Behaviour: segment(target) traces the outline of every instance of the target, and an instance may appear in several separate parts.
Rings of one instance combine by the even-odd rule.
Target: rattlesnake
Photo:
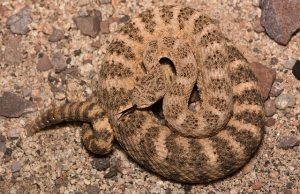
[[[261,142],[263,131],[263,111],[261,97],[258,91],[257,80],[248,63],[243,56],[219,30],[218,22],[192,8],[177,6],[163,6],[152,10],[146,10],[129,20],[120,30],[109,45],[100,69],[97,88],[98,96],[98,103],[80,102],[68,103],[60,107],[53,108],[47,111],[30,124],[28,134],[32,134],[47,126],[63,121],[74,120],[86,121],[93,123],[93,129],[83,130],[83,142],[87,149],[98,154],[108,154],[112,147],[112,142],[115,138],[126,152],[138,163],[148,169],[168,179],[180,182],[191,183],[205,183],[222,178],[237,171],[251,158]],[[175,78],[168,82],[159,62],[163,58],[167,58],[173,63],[175,70]],[[196,83],[199,93],[198,110],[191,111],[188,107],[189,97]],[[149,108],[163,97],[162,107],[165,120],[160,119]]]

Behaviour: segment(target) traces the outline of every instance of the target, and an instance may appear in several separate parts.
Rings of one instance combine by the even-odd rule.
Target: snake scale
[[[246,59],[219,30],[218,22],[192,8],[168,5],[144,11],[127,22],[114,37],[108,47],[99,72],[99,81],[97,87],[98,102],[75,102],[52,108],[46,111],[33,121],[27,131],[31,135],[50,125],[64,121],[79,121],[90,122],[94,128],[84,130],[82,136],[85,147],[94,153],[103,155],[109,153],[112,148],[112,142],[115,138],[127,154],[142,166],[170,180],[186,183],[205,183],[223,178],[235,172],[246,164],[256,151],[262,139],[264,116],[261,96],[258,90],[257,80]],[[174,79],[168,81],[160,63],[161,58],[167,58],[172,62],[175,70]],[[189,98],[195,85],[198,89],[199,99],[196,110],[190,110],[189,105]],[[164,122],[149,108],[155,104],[162,98],[162,106]]]

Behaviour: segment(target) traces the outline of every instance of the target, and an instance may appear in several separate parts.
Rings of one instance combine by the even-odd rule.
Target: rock
[[[298,59],[293,66],[292,71],[293,75],[295,76],[297,80],[300,80],[300,62]]]
[[[0,142],[4,142],[5,144],[6,140],[5,135],[4,137],[1,133],[0,135]]]
[[[271,0],[265,0],[261,2],[262,13],[261,20],[262,24],[266,30],[267,34],[278,43],[285,45],[290,41],[291,37],[300,27],[300,1],[293,1]]]
[[[102,45],[100,40],[98,40],[91,43],[91,45],[92,47],[97,48],[97,49],[101,47],[101,45]]]
[[[296,59],[289,57],[288,60],[285,61],[285,63],[283,63],[283,65],[286,69],[290,70],[293,69],[294,64],[296,63]]]
[[[119,18],[118,22],[121,23],[127,23],[125,22],[129,21],[130,17],[127,15],[124,16],[120,18]]]
[[[74,17],[74,21],[78,29],[80,30],[82,34],[90,36],[94,38],[99,34],[100,30],[100,24],[101,18],[98,16],[87,16],[81,17],[83,16],[79,16],[75,18]]]
[[[112,178],[116,176],[117,176],[118,171],[117,170],[115,167],[111,167],[109,171],[109,172],[104,175],[104,178],[109,179],[107,178]]]
[[[53,64],[51,62],[49,58],[46,54],[42,54],[41,58],[39,58],[37,65],[37,70],[42,72],[43,71],[47,71],[53,68]]]
[[[288,107],[293,107],[295,103],[295,99],[294,96],[293,96],[289,94],[282,94],[278,96],[275,100],[275,105],[277,109],[284,109]]]
[[[260,3],[260,0],[252,0],[252,5],[258,7],[259,7]]]
[[[48,38],[48,41],[51,42],[57,42],[61,40],[61,38],[62,40],[64,36],[64,32],[65,31],[61,30],[54,28],[53,31]]]
[[[270,178],[275,180],[279,177],[279,173],[276,171],[271,171],[269,174],[269,176]]]
[[[74,56],[78,56],[82,53],[81,50],[82,49],[78,49],[74,51]]]
[[[93,159],[92,164],[93,168],[94,168],[99,171],[103,171],[109,168],[110,167],[110,163],[109,158],[94,158],[94,161]]]
[[[277,82],[275,82],[272,87],[270,93],[270,97],[276,97],[280,95],[283,91],[284,90],[281,85]]]
[[[29,7],[24,7],[24,8],[14,15],[13,15],[8,18],[6,23],[10,31],[15,34],[19,34],[23,35],[27,34],[30,30],[28,26],[28,25],[32,23],[33,20],[32,19],[30,13],[31,15],[31,11]]]
[[[104,34],[109,34],[110,32],[109,28],[110,24],[109,21],[105,20],[107,21],[102,21],[100,24],[101,33]]]
[[[23,97],[26,97],[31,96],[32,90],[30,88],[24,87],[26,88],[22,88],[21,91]]]
[[[0,16],[4,18],[8,17],[9,16],[8,13],[9,15],[9,10],[6,6],[2,5],[0,5]]]
[[[86,192],[89,194],[96,194],[100,193],[100,188],[96,186],[94,186],[88,185],[86,188]]]
[[[276,112],[276,107],[274,101],[275,100],[268,100],[264,103],[265,115],[268,117],[273,116]]]
[[[272,65],[272,66],[277,64],[279,62],[277,58],[276,57],[272,57],[270,61],[270,65]]]
[[[21,129],[19,128],[13,128],[9,130],[7,134],[7,138],[10,139],[15,139],[19,138],[19,137],[21,133]]]
[[[25,113],[34,111],[34,107],[32,102],[24,99],[12,93],[8,92],[4,92],[2,96],[0,98],[0,115],[6,117],[11,118],[15,118],[19,117],[23,114]]]
[[[287,182],[286,187],[288,189],[292,189],[293,187],[293,183],[291,182]]]
[[[48,35],[52,34],[54,29],[53,28],[51,24],[47,22],[46,22],[39,24],[38,29],[38,31],[43,32],[43,33]]]
[[[255,32],[260,33],[265,31],[265,30],[261,24],[260,19],[259,17],[256,17],[253,22],[252,25],[253,28]]]
[[[21,169],[21,164],[17,161],[13,161],[11,167],[11,169],[12,173],[19,172]]]
[[[9,157],[11,157],[13,150],[12,149],[8,147],[7,149],[6,147],[6,150],[4,154]]]
[[[300,140],[297,137],[293,136],[285,136],[281,138],[278,144],[278,147],[282,149],[292,149],[294,147],[299,145],[300,144]]]
[[[265,66],[257,62],[253,62],[255,63],[251,63],[251,67],[255,74],[258,79],[258,85],[260,89],[261,94],[263,99],[265,100],[268,98],[270,90],[274,81],[276,77],[276,71]]]
[[[0,152],[5,153],[6,149],[6,144],[5,143],[0,141]]]
[[[21,40],[21,37],[16,35],[6,35],[8,36],[4,36],[3,40],[4,50],[2,56],[3,54],[3,62],[10,65],[17,65],[21,63],[22,61],[22,45],[20,44]],[[0,51],[0,57],[1,55],[1,49]],[[1,62],[1,58],[0,60]]]
[[[108,4],[112,2],[112,0],[100,0],[100,3],[103,4]]]
[[[291,189],[284,189],[283,194],[293,194]]]
[[[253,184],[252,186],[253,190],[260,190],[264,185],[264,183],[262,181],[258,180],[256,180]]]
[[[276,119],[275,119],[271,117],[267,119],[265,124],[267,127],[271,127],[272,126],[276,123]]]
[[[67,65],[66,60],[63,54],[59,52],[58,52],[56,53],[55,53],[52,59],[52,62],[51,62],[54,66],[55,72],[58,73],[62,72],[63,71],[67,68]]]

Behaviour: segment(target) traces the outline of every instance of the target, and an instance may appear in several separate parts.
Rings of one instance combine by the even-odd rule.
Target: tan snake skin
[[[44,113],[31,124],[27,134],[33,134],[46,126],[64,121],[78,120],[92,123],[93,129],[83,131],[83,142],[87,149],[98,154],[107,154],[111,149],[114,137],[128,154],[138,163],[148,169],[168,179],[180,182],[191,183],[205,183],[222,178],[235,172],[247,163],[257,149],[262,139],[264,116],[261,97],[258,91],[257,80],[248,63],[242,55],[219,30],[217,22],[194,9],[188,7],[172,6],[164,6],[156,9],[144,11],[125,24],[109,45],[99,73],[98,96],[98,103],[84,102],[69,103],[49,110]],[[167,58],[172,61],[175,69],[174,79],[167,81],[166,75],[162,69],[160,63],[161,58]],[[188,102],[195,83],[199,91],[198,111],[188,109]],[[163,98],[162,107],[165,123],[151,111],[151,107]]]

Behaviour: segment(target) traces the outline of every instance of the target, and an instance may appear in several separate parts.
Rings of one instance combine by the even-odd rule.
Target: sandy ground
[[[299,82],[295,79],[290,70],[284,66],[291,57],[296,58],[300,56],[300,33],[296,34],[287,46],[279,46],[264,33],[258,33],[253,30],[253,24],[261,12],[255,0],[210,0],[191,0],[183,1],[167,0],[163,1],[121,0],[106,1],[102,0],[76,0],[52,1],[48,0],[40,1],[19,0],[13,1],[1,0],[0,40],[1,44],[1,51],[13,44],[13,55],[0,63],[0,94],[10,92],[22,97],[23,100],[34,102],[34,111],[15,118],[0,117],[0,193],[138,193],[228,193],[232,194],[243,193],[300,193],[300,147],[296,146],[290,149],[281,149],[278,145],[284,136],[300,137],[299,121],[300,117],[299,99]],[[184,185],[167,181],[140,167],[126,155],[116,143],[113,152],[105,158],[100,158],[90,154],[83,148],[80,135],[82,123],[58,125],[49,131],[37,134],[29,139],[23,136],[24,128],[27,122],[39,114],[37,110],[42,110],[54,104],[58,105],[68,101],[84,100],[91,97],[94,90],[93,86],[97,79],[97,72],[108,42],[119,26],[129,17],[147,8],[152,8],[166,3],[177,3],[194,7],[219,20],[222,30],[226,36],[234,42],[250,62],[259,62],[275,70],[277,74],[276,82],[284,89],[282,93],[288,93],[295,97],[295,103],[292,107],[277,111],[272,117],[274,122],[271,127],[266,127],[264,140],[258,152],[248,165],[239,172],[223,180],[206,185]],[[19,11],[26,5],[30,6],[33,21],[30,25],[30,31],[26,34],[15,37],[6,27],[6,19]],[[100,11],[102,16],[101,32],[95,37],[85,36],[77,28],[72,18],[81,15],[87,14],[94,9]],[[49,70],[38,71],[38,68],[45,67],[38,63],[46,54],[51,62],[58,52],[67,63],[61,66],[50,66]],[[60,41],[49,42],[48,39],[54,28],[64,31]],[[46,59],[46,69],[48,64]]]

